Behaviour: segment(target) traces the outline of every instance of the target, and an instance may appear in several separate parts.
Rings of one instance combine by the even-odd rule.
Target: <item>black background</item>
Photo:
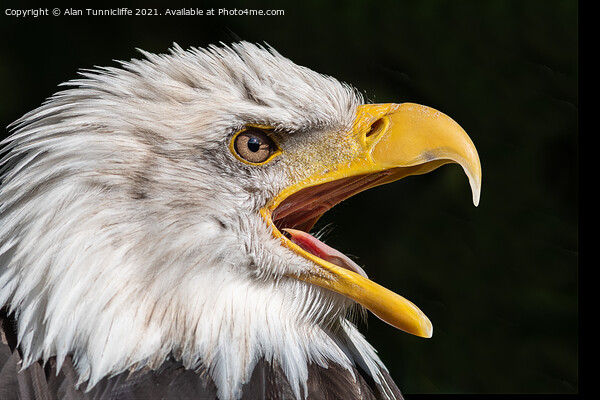
[[[77,70],[140,57],[135,48],[165,53],[174,41],[184,48],[240,40],[269,44],[297,63],[357,86],[373,102],[414,102],[431,106],[453,117],[469,134],[478,148],[484,172],[480,207],[472,206],[467,179],[457,165],[443,167],[432,173],[368,191],[339,205],[322,219],[332,227],[326,242],[357,257],[372,279],[414,301],[434,322],[434,338],[425,340],[399,332],[372,316],[362,328],[405,393],[578,393],[578,5],[577,1],[443,0],[326,2],[310,0],[294,5],[275,1],[231,2],[224,6],[198,0],[193,6],[201,9],[284,10],[284,16],[91,17],[53,16],[18,18],[5,15],[5,10],[24,8],[15,1],[5,3],[1,17],[0,122],[5,126],[36,106],[58,89],[57,84],[76,77]],[[128,8],[167,8],[150,2],[128,3]],[[73,1],[73,8],[110,8],[85,6]],[[184,7],[173,2],[168,8]]]

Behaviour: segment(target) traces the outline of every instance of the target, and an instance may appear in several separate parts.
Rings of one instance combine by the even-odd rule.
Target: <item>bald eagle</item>
[[[0,302],[1,312],[0,398],[45,398],[302,399],[401,398],[400,392],[374,350],[351,320],[356,311],[366,309],[391,325],[412,334],[430,338],[433,325],[413,303],[370,280],[360,265],[309,232],[317,220],[330,208],[358,192],[411,175],[423,174],[449,162],[461,164],[469,180],[476,206],[480,197],[481,169],[475,146],[458,124],[441,112],[416,104],[367,104],[355,88],[296,64],[269,47],[243,43],[185,50],[175,44],[168,54],[152,54],[112,67],[84,70],[61,91],[14,123],[11,136],[4,141],[0,168]]]

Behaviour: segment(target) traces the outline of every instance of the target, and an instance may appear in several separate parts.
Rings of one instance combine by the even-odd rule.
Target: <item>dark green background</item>
[[[268,43],[293,61],[357,86],[373,102],[417,102],[437,108],[459,122],[477,145],[483,168],[483,189],[479,208],[472,206],[467,180],[458,166],[446,166],[426,176],[414,177],[358,195],[330,211],[322,220],[334,227],[326,237],[329,244],[357,257],[372,279],[414,301],[434,322],[434,337],[426,341],[397,331],[371,316],[363,330],[405,393],[578,393],[578,3],[574,1],[440,0],[323,2],[311,0],[295,5],[280,2],[230,3],[227,8],[284,9],[284,17],[46,17],[19,19],[1,14],[0,123],[7,125],[57,90],[57,84],[75,77],[77,69],[116,64],[112,61],[139,57],[135,48],[164,53],[174,41],[184,47],[238,40]],[[194,6],[205,9],[219,6],[198,0]],[[6,2],[5,8],[19,8],[16,1]],[[156,7],[150,1],[139,7]]]

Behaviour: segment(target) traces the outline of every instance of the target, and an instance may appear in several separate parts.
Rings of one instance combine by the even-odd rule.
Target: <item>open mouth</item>
[[[374,174],[349,177],[318,185],[305,188],[289,196],[276,206],[271,215],[271,219],[274,226],[286,238],[303,250],[321,259],[359,274],[367,278],[365,271],[357,264],[341,252],[327,245],[311,235],[310,231],[319,218],[327,211],[344,200],[360,192],[381,184],[388,177],[393,174],[393,169]]]
[[[365,271],[357,264],[341,252],[327,245],[311,235],[310,231],[323,214],[341,202],[361,192],[386,183],[400,179],[413,173],[418,167],[402,167],[389,169],[374,173],[347,177],[312,186],[305,187],[296,192],[289,195],[279,202],[275,201],[273,206],[262,214],[276,230],[275,235],[291,242],[315,257],[359,274],[367,278]]]
[[[347,177],[318,185],[306,187],[286,197],[270,211],[262,214],[276,230],[275,235],[281,237],[284,242],[288,241],[296,245],[305,252],[320,259],[368,278],[364,270],[357,264],[343,253],[329,246],[310,234],[311,229],[324,213],[344,200],[360,192],[387,182],[391,178],[398,179],[399,169],[391,169],[372,174]]]

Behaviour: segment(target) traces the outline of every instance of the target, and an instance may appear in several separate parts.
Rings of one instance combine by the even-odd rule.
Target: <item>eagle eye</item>
[[[233,139],[233,149],[239,158],[248,163],[255,164],[262,164],[269,160],[273,154],[277,151],[277,147],[271,138],[261,129],[253,127],[248,127],[248,128],[239,132]]]

